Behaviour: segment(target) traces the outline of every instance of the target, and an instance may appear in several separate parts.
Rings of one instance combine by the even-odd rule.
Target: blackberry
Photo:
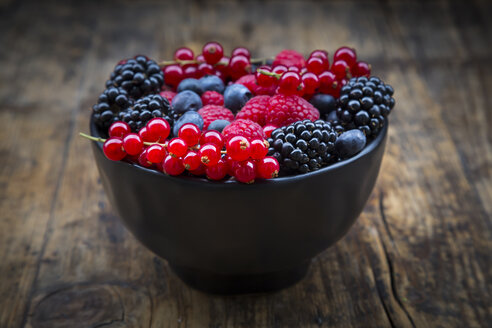
[[[393,88],[389,85],[384,83],[377,77],[360,77],[350,79],[348,83],[340,89],[340,96],[338,100],[336,113],[339,121],[345,130],[349,130],[357,128],[363,132],[368,137],[374,137],[384,125],[387,117],[395,105],[395,101],[393,97]]]
[[[334,152],[334,144],[337,138],[337,134],[330,123],[320,120],[312,122],[308,119],[303,121],[298,121],[290,125],[274,130],[268,140],[270,144],[268,155],[274,157],[278,160],[281,167],[286,173],[305,173],[316,170],[337,160],[337,157]]]
[[[133,100],[129,97],[127,91],[122,88],[111,87],[107,89],[99,96],[98,103],[93,106],[93,110],[94,114],[93,118],[96,125],[106,131],[113,122],[119,121],[119,113],[129,108],[133,104]]]
[[[106,83],[106,88],[115,87],[123,87],[133,99],[137,99],[148,94],[159,92],[164,81],[164,76],[159,66],[155,61],[147,58],[146,56],[139,55],[131,59],[125,60],[116,65],[114,71],[111,73],[110,78]]]
[[[139,99],[131,106],[119,113],[118,119],[129,124],[133,132],[138,132],[141,128],[145,126],[150,119],[158,117],[166,119],[169,123],[172,129],[175,120],[175,116],[167,98],[164,98],[158,94],[151,94]]]

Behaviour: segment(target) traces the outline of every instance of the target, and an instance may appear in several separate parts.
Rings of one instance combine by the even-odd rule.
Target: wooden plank
[[[1,219],[0,240],[0,254],[2,261],[0,268],[0,296],[0,326],[20,326],[39,266],[40,257],[48,235],[52,232],[53,206],[59,194],[60,181],[64,173],[67,152],[71,137],[72,116],[74,109],[73,103],[77,101],[78,89],[83,69],[83,49],[89,43],[90,33],[84,25],[74,23],[72,31],[60,31],[59,26],[65,25],[71,17],[63,14],[55,7],[50,10],[40,7],[16,5],[2,13],[9,17],[10,28],[1,32],[2,46],[0,50],[1,65],[0,76],[0,164],[0,207]],[[58,43],[54,45],[48,41],[55,37]],[[46,24],[46,20],[51,20],[52,25]]]

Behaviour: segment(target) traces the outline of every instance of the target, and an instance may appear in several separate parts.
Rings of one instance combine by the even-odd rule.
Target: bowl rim
[[[280,177],[272,179],[259,179],[250,185],[267,184],[274,184],[293,183],[330,172],[341,168],[358,161],[363,157],[367,156],[378,148],[385,139],[388,132],[388,128],[389,122],[387,118],[384,125],[376,137],[367,144],[363,149],[363,150],[354,156],[322,168],[318,170],[302,174]],[[176,182],[180,182],[214,186],[235,185],[246,185],[233,179],[217,181],[212,181],[204,177],[186,176],[171,176],[161,172],[143,167],[126,161],[111,161],[104,156],[105,160],[113,162],[116,165],[121,165],[130,169],[130,167],[148,174],[154,175],[161,178],[170,179]],[[91,135],[98,137],[100,136],[93,120],[93,116],[91,115],[90,124],[89,122]],[[96,142],[98,150],[102,152],[102,142]]]

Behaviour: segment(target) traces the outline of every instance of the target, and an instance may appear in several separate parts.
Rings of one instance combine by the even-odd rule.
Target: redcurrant
[[[188,147],[186,143],[183,139],[179,138],[174,138],[169,141],[168,146],[168,151],[170,155],[177,157],[181,157],[187,153]]]
[[[200,157],[198,153],[194,151],[189,151],[183,158],[182,162],[186,170],[192,171],[198,169],[201,164],[202,164],[201,161]]]
[[[337,83],[335,74],[329,71],[325,71],[318,76],[320,85],[319,86],[319,90],[321,93],[330,94],[333,90],[337,88]]]
[[[132,133],[130,133],[123,138],[123,147],[127,154],[132,155],[136,155],[140,154],[143,148],[143,143],[141,138],[138,134]]]
[[[167,174],[172,176],[176,176],[181,174],[184,172],[185,168],[183,165],[182,160],[179,158],[174,157],[170,155],[168,155],[164,160],[162,164],[162,166],[163,172]]]
[[[227,154],[235,161],[243,161],[249,158],[250,154],[250,150],[251,146],[249,141],[245,137],[241,136],[235,136],[228,141],[226,145]]]
[[[192,50],[186,47],[181,47],[176,50],[174,54],[174,60],[193,60],[194,58],[194,54]]]
[[[152,163],[157,163],[162,162],[166,154],[166,152],[165,148],[160,145],[156,144],[150,146],[146,149],[147,153],[147,160]]]
[[[164,140],[169,136],[170,132],[171,129],[169,124],[165,119],[161,118],[152,118],[146,125],[147,130],[152,139],[163,141]]]
[[[117,121],[112,124],[111,125],[108,130],[108,133],[110,137],[117,137],[121,138],[125,136],[130,133],[131,133],[131,129],[129,125],[125,122],[121,121]]]
[[[334,62],[341,60],[345,61],[348,65],[349,67],[353,66],[356,62],[356,53],[354,49],[347,47],[341,47],[335,51],[334,56]]]
[[[196,145],[198,143],[200,136],[201,132],[200,130],[195,124],[191,123],[187,123],[182,126],[181,127],[178,132],[178,137],[182,139],[186,144],[188,147],[192,147]]]
[[[207,145],[202,145],[199,151],[200,158],[202,163],[207,166],[214,166],[219,161],[221,157],[220,150],[216,145],[212,144],[205,144]]]
[[[301,78],[303,83],[304,83],[304,90],[306,94],[314,94],[320,83],[319,80],[318,76],[313,73],[310,72],[303,74]]]
[[[220,159],[215,165],[211,166],[207,166],[205,172],[208,179],[213,180],[222,180],[227,174],[228,170],[228,166],[225,160],[224,159]]]
[[[281,77],[279,81],[279,92],[286,95],[293,95],[297,93],[299,85],[301,81],[299,74],[297,72],[293,72],[289,71],[289,72],[284,73]]]
[[[220,43],[216,42],[209,42],[204,45],[204,46],[202,50],[202,53],[207,63],[213,65],[220,61],[224,54],[223,49]]]
[[[220,132],[213,130],[208,130],[210,131],[205,131],[202,135],[199,143],[202,145],[208,144],[208,143],[216,145],[218,149],[222,149],[224,144],[224,140],[222,135]]]
[[[103,147],[103,151],[107,158],[114,161],[119,161],[123,159],[126,155],[126,153],[124,150],[123,145],[123,141],[119,138],[115,137],[111,137],[104,142]]]
[[[168,65],[170,66],[166,66],[163,70],[164,75],[165,83],[173,87],[177,87],[179,83],[183,80],[184,76],[184,73],[182,67],[178,65]]]
[[[273,157],[267,156],[258,161],[257,162],[257,173],[258,177],[265,179],[269,179],[277,177],[280,169],[280,167],[279,163],[276,158]]]
[[[371,72],[371,66],[367,63],[362,61],[358,61],[351,69],[352,75],[357,76],[355,77],[364,76],[369,77]]]
[[[255,162],[251,160],[246,160],[248,161],[242,161],[237,163],[234,170],[234,176],[239,182],[248,183],[253,183],[256,175],[256,167]]]
[[[265,140],[256,139],[252,141],[251,142],[251,148],[250,157],[254,159],[261,159],[265,157],[267,155],[268,151],[269,143]]]
[[[348,76],[350,73],[350,66],[343,60],[338,60],[334,62],[331,68],[331,70],[335,75],[337,78],[338,79],[344,78]]]
[[[229,62],[229,73],[234,80],[235,80],[249,73],[250,66],[250,62],[248,58],[242,55],[238,55],[231,58]]]
[[[238,47],[234,49],[231,54],[231,57],[238,55],[241,55],[247,57],[249,60],[251,57],[249,50],[243,47]]]

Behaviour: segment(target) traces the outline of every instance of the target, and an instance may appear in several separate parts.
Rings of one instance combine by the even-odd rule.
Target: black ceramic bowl
[[[142,244],[167,261],[176,274],[192,287],[211,293],[245,293],[277,290],[295,283],[305,275],[312,258],[344,236],[361,212],[374,186],[383,156],[387,134],[387,123],[376,139],[369,143],[363,151],[354,157],[311,173],[256,182],[248,185],[233,181],[215,182],[193,177],[173,177],[128,163],[108,160],[103,153],[101,143],[92,143],[94,154],[103,185],[110,202],[127,227]],[[96,127],[91,122],[91,134],[98,136]]]

